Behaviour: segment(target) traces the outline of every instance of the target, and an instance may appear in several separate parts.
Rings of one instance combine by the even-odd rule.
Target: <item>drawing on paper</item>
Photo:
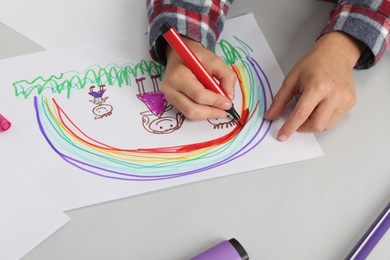
[[[160,91],[157,79],[161,76],[157,75],[152,75],[150,76],[153,86],[153,90],[148,92],[145,89],[144,82],[146,78],[144,77],[136,78],[136,82],[138,86],[138,92],[137,96],[147,107],[149,111],[144,111],[140,113],[142,117],[142,122],[144,129],[151,133],[156,134],[169,134],[179,129],[182,125],[184,121],[184,117],[182,113],[178,112],[174,115],[164,113],[173,109],[172,105],[168,104],[163,93]]]
[[[208,122],[212,125],[214,129],[221,129],[233,127],[237,125],[237,120],[235,120],[232,116],[228,114],[229,115],[225,118],[207,119]]]
[[[105,117],[110,116],[112,115],[113,107],[109,104],[104,102],[109,98],[107,97],[103,97],[104,94],[106,90],[104,85],[100,85],[99,90],[95,90],[95,86],[93,84],[89,89],[89,90],[88,94],[92,96],[94,99],[89,101],[95,105],[95,107],[93,107],[92,112],[95,116],[94,119],[101,119]]]
[[[114,103],[113,94],[114,89],[126,92],[129,88],[133,89],[137,85],[138,95],[134,100],[129,96],[128,102],[144,102],[147,108],[148,117],[141,119],[148,134],[156,128],[171,134],[162,136],[170,136],[182,130],[185,119],[169,105],[158,88],[157,80],[163,73],[163,67],[156,62],[143,60],[135,64],[110,64],[104,67],[96,65],[92,66],[81,72],[66,72],[56,76],[52,75],[46,78],[38,77],[31,81],[23,80],[13,83],[15,95],[28,99],[33,98],[37,123],[44,138],[53,151],[66,162],[84,172],[106,178],[130,181],[155,181],[176,178],[201,173],[226,164],[240,158],[262,143],[271,126],[272,122],[266,121],[263,117],[268,105],[273,100],[273,95],[270,84],[258,61],[251,57],[252,48],[235,36],[234,41],[220,40],[217,45],[225,62],[234,70],[238,77],[241,107],[239,114],[246,122],[244,126],[235,124],[210,121],[213,128],[223,130],[229,129],[226,133],[216,138],[199,142],[191,142],[160,147],[119,147],[97,138],[82,128],[74,118],[63,100],[57,98],[58,95],[72,101],[84,89],[99,85],[99,89],[95,88],[89,89],[90,95],[94,97],[94,103],[104,105],[108,98],[104,95],[106,87],[110,92],[110,106],[115,105],[115,115],[110,111],[111,115],[103,116],[96,123],[111,120],[119,113],[119,104]],[[153,119],[151,115],[157,118],[170,117],[166,125],[152,124]],[[147,92],[145,83],[150,78],[152,82],[152,93],[148,98],[144,98]],[[128,111],[145,117],[145,111]]]

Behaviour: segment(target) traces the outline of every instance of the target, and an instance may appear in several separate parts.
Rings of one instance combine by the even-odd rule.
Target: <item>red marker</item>
[[[171,26],[167,23],[165,23],[159,28],[163,36],[172,48],[180,57],[184,63],[191,71],[202,84],[206,88],[216,93],[227,97],[226,93],[223,90],[219,85],[215,78],[208,72],[204,66],[184,41],[176,30],[176,29]],[[229,110],[225,110],[236,119],[240,124],[240,117],[233,105]]]

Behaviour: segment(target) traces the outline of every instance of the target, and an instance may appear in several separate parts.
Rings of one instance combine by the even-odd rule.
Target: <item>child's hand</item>
[[[286,77],[270,108],[265,115],[266,120],[272,120],[280,117],[285,110],[286,106],[295,95],[299,96],[298,101],[292,113],[279,131],[277,139],[283,141],[287,140],[295,131],[302,131],[319,132],[332,128],[336,123],[347,111],[353,107],[356,102],[356,96],[352,76],[352,70],[361,53],[362,45],[342,32],[333,32],[327,34],[320,38],[314,46],[292,69]]]
[[[184,64],[178,55],[172,49],[168,44],[166,52],[167,58],[166,72],[162,84],[162,90],[168,102],[180,110],[187,119],[194,120],[210,119],[227,117],[227,113],[225,110],[229,109],[232,105],[231,99],[234,99],[234,88],[236,81],[236,75],[232,69],[225,64],[223,60],[213,53],[205,48],[199,43],[193,40],[183,37],[186,42],[199,59],[210,73],[219,81],[221,86],[229,98],[223,96],[215,93],[207,89],[198,81],[194,75]]]

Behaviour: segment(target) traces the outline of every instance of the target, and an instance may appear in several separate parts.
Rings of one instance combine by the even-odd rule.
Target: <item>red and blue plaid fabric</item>
[[[166,22],[168,22],[177,29],[179,33],[199,42],[208,49],[213,50],[223,27],[227,13],[233,1],[234,0],[147,0],[147,11],[149,19],[149,28],[148,26],[150,54],[152,58],[165,64],[165,42],[159,30],[160,26]],[[352,36],[365,44],[366,48],[355,67],[361,69],[367,68],[375,64],[383,55],[390,42],[389,29],[390,31],[390,0],[340,0],[337,5],[330,14],[330,19],[321,35],[334,31],[342,31]]]
[[[355,67],[355,68],[362,69],[368,68],[377,63],[384,54],[386,49],[390,42],[390,0],[341,0],[333,10],[330,15],[330,19],[322,33],[323,34],[334,31],[342,31],[350,35],[359,40],[367,46],[360,58]]]
[[[161,25],[167,22],[172,26],[176,28],[179,33],[199,42],[208,49],[214,50],[216,42],[222,30],[225,21],[226,15],[233,0],[147,0],[147,11],[149,19],[149,27],[148,27],[150,51],[152,58],[165,64],[165,42],[162,38],[159,29]]]

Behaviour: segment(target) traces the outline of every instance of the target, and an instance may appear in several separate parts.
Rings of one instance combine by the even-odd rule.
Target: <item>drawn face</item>
[[[214,129],[222,129],[226,128],[233,127],[238,124],[237,123],[236,120],[229,115],[225,118],[213,119],[208,119],[207,121],[211,124],[212,124]]]
[[[104,117],[110,116],[112,113],[113,107],[110,105],[106,104],[102,104],[102,105],[97,106],[93,108],[92,112],[96,115],[95,119],[100,119]]]
[[[180,128],[184,120],[184,116],[180,113],[177,113],[176,117],[172,116],[168,116],[158,117],[153,114],[148,112],[143,112],[145,113],[140,113],[144,116],[142,118],[143,126],[148,132],[156,134],[167,134],[171,133]]]

